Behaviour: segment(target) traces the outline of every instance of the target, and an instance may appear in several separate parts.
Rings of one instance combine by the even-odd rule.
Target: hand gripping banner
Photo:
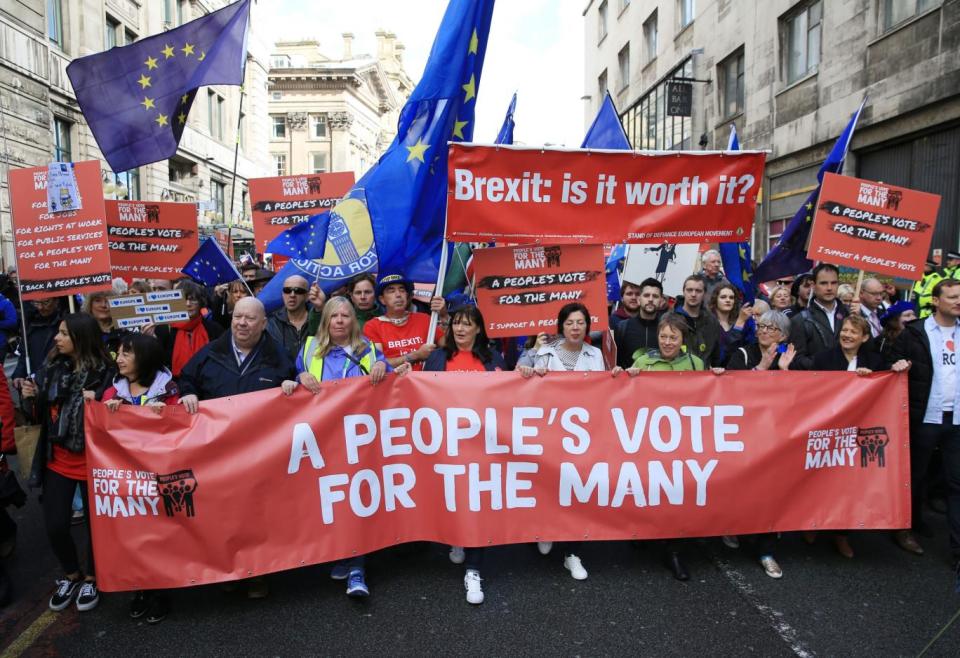
[[[97,402],[86,407],[88,483],[98,584],[107,591],[179,587],[237,579],[339,559],[406,542],[427,540],[466,547],[552,540],[603,540],[709,536],[795,530],[904,528],[910,525],[906,375],[887,373],[858,378],[851,373],[643,373],[634,379],[602,373],[553,373],[527,380],[512,372],[489,373],[416,373],[373,386],[365,378],[325,383],[318,397],[300,388],[290,399],[275,390],[205,402],[195,417],[174,406],[157,415],[147,408],[123,407],[113,414]]]

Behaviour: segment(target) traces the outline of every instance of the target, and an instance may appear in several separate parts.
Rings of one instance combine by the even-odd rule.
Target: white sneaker
[[[579,557],[573,554],[566,556],[564,563],[564,567],[570,572],[572,577],[577,580],[584,580],[588,578],[588,573],[583,566]]]
[[[449,553],[449,558],[452,563],[458,565],[464,563],[465,559],[465,552],[463,547],[455,546],[451,546]]]
[[[553,546],[553,542],[538,541],[537,544],[538,549],[541,555],[548,555],[551,551]]]
[[[722,541],[725,546],[731,549],[738,549],[740,545],[739,540],[737,536],[722,536]]]
[[[777,579],[781,578],[783,574],[781,568],[773,556],[761,556],[760,562],[766,574],[772,578]]]
[[[480,577],[478,571],[470,569],[466,571],[464,579],[464,584],[466,591],[466,598],[467,602],[474,605],[478,605],[484,603],[484,594],[482,590]]]

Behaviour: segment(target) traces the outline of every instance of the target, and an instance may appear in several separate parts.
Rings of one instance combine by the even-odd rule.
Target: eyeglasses
[[[308,290],[300,287],[284,287],[282,290],[283,294],[287,294],[306,295]]]
[[[756,328],[757,332],[762,332],[760,331],[769,332],[780,331],[779,327],[771,324],[765,323],[757,323]]]

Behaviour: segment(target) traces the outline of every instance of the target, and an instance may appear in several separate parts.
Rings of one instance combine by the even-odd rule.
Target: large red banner
[[[9,170],[9,186],[21,296],[24,301],[110,289],[112,281],[100,166],[98,161],[75,162],[73,169],[82,206],[75,210],[52,213],[47,212],[47,183],[48,169],[44,167]]]
[[[197,223],[197,204],[144,201],[124,201],[106,200],[106,209],[111,263],[114,275],[128,279],[137,278],[176,279],[182,277],[181,269],[198,248]]]
[[[827,173],[824,177],[811,234],[808,256],[811,260],[824,261],[918,281],[923,276],[924,264],[930,247],[941,196],[867,180]]]
[[[708,536],[794,530],[903,528],[910,526],[906,376],[886,372],[861,379],[850,373],[643,373],[634,379],[604,373],[553,373],[527,380],[512,372],[498,373],[417,373],[373,387],[365,378],[324,383],[318,397],[300,389],[290,399],[273,390],[205,402],[194,417],[178,406],[154,411],[130,406],[111,413],[99,402],[86,409],[88,485],[98,584],[107,591],[179,587],[247,577],[368,553],[395,544],[423,540],[463,546],[481,546],[549,540],[600,540]]]
[[[340,199],[349,192],[355,181],[354,172],[336,172],[330,173],[253,179],[249,180],[249,187],[256,248],[258,252],[264,253],[268,244],[283,231],[307,220],[312,216],[333,208]]]
[[[606,330],[608,326],[604,249],[602,245],[560,245],[544,246],[525,246],[478,249],[473,251],[477,302],[487,324],[486,330],[489,337],[536,335],[541,332],[559,333],[556,326],[558,313],[562,307],[571,302],[583,303],[591,313],[591,331]]]
[[[745,240],[750,235],[765,159],[763,152],[638,152],[532,149],[519,147],[452,144],[449,151],[448,180],[447,238],[454,241],[614,243],[661,243],[732,242]]]

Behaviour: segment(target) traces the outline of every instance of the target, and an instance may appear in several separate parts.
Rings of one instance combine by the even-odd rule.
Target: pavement
[[[174,591],[172,615],[155,627],[128,619],[129,593],[103,594],[97,610],[49,612],[46,604],[59,570],[46,542],[36,498],[13,514],[20,526],[17,551],[4,565],[14,580],[16,601],[0,612],[0,656],[173,655],[485,655],[682,655],[917,656],[960,610],[960,599],[949,564],[944,516],[929,514],[938,536],[923,541],[928,553],[920,558],[900,551],[885,532],[851,533],[856,558],[839,557],[825,533],[810,547],[794,534],[783,536],[776,551],[785,576],[779,581],[767,577],[743,540],[740,550],[729,550],[717,538],[682,542],[693,578],[681,584],[660,563],[660,543],[598,542],[583,545],[581,555],[591,577],[575,582],[563,568],[560,553],[541,556],[531,544],[489,548],[482,573],[486,602],[478,607],[465,603],[461,568],[448,562],[444,546],[411,543],[372,555],[367,566],[371,598],[357,602],[344,596],[344,583],[330,580],[328,564],[268,576],[270,597],[256,601],[210,586]],[[960,621],[954,622],[924,656],[957,656],[960,649]]]

